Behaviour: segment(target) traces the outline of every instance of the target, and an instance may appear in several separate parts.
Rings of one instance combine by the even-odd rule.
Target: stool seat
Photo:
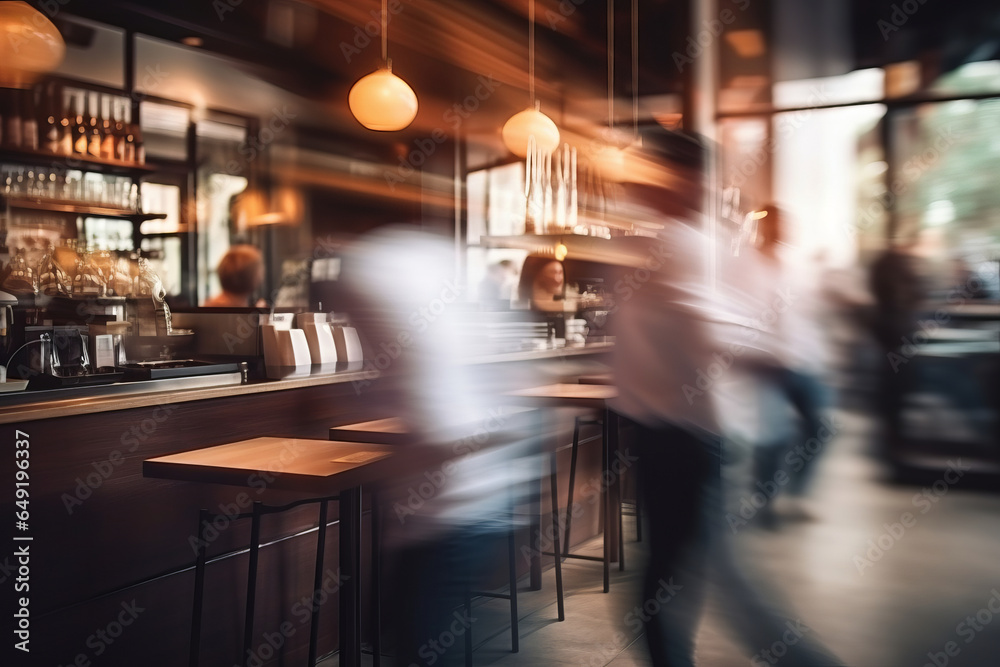
[[[409,436],[409,430],[405,421],[395,417],[386,418],[331,427],[329,431],[330,440],[361,443],[375,443],[387,445],[402,445],[407,443]]]
[[[578,384],[604,385],[615,385],[614,376],[610,373],[603,373],[601,374],[597,374],[583,375],[578,378]]]

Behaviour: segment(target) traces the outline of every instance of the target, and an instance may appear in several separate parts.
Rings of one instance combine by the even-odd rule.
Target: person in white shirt
[[[776,526],[775,500],[784,492],[792,502],[784,514],[797,518],[812,518],[804,503],[817,462],[828,447],[836,430],[825,413],[830,404],[829,391],[822,379],[827,361],[826,337],[822,329],[823,297],[817,284],[818,270],[803,263],[801,253],[784,243],[783,213],[776,205],[770,204],[761,209],[757,232],[757,248],[751,249],[746,263],[750,268],[742,272],[740,278],[761,312],[773,315],[756,317],[762,324],[761,347],[769,353],[757,357],[755,385],[758,391],[759,428],[754,445],[755,482],[777,491],[760,513],[760,520],[770,527]]]
[[[770,593],[743,575],[727,542],[722,504],[721,441],[716,401],[720,376],[711,369],[734,356],[715,334],[725,317],[708,279],[707,269],[711,246],[695,225],[701,218],[704,149],[698,141],[653,128],[643,135],[644,150],[664,163],[662,182],[624,183],[625,199],[658,217],[664,228],[657,239],[631,239],[641,247],[630,249],[634,260],[616,285],[614,374],[620,397],[611,406],[634,424],[629,446],[638,454],[642,510],[649,523],[649,558],[642,591],[641,608],[656,600],[658,612],[642,619],[653,667],[694,667],[694,640],[705,591],[706,570],[711,569],[727,597],[727,619],[749,655],[755,655],[791,626]],[[809,637],[797,638],[784,660],[797,667],[814,667],[843,664]]]

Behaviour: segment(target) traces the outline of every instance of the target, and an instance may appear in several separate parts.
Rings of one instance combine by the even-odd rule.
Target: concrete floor
[[[752,519],[734,537],[739,551],[756,574],[754,580],[768,583],[786,600],[790,617],[799,620],[848,665],[859,667],[994,667],[1000,665],[1000,494],[977,490],[964,483],[967,478],[948,475],[921,485],[890,485],[866,452],[872,436],[872,420],[842,410],[838,415],[839,433],[822,457],[810,504],[813,520],[787,520],[770,530]],[[564,565],[566,621],[557,623],[553,569],[546,570],[542,591],[528,591],[523,580],[519,593],[520,653],[511,654],[507,601],[481,599],[474,604],[475,665],[500,667],[558,665],[627,667],[650,665],[643,636],[634,632],[628,614],[640,601],[638,590],[644,546],[635,542],[634,523],[626,519],[626,571],[612,570],[611,593],[602,593],[600,564],[571,560]],[[725,590],[711,591],[697,638],[697,664],[701,667],[783,664],[778,657],[760,657],[761,646],[746,652],[733,642],[724,616],[730,608]],[[599,556],[599,539],[584,546]]]

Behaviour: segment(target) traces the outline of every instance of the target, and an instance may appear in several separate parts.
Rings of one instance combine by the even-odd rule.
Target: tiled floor
[[[892,485],[883,481],[880,468],[866,455],[871,420],[840,412],[840,432],[821,461],[811,506],[815,515],[813,521],[789,521],[772,530],[750,523],[734,537],[743,562],[755,572],[754,582],[766,582],[784,597],[790,617],[799,620],[847,664],[859,667],[1000,667],[1000,495],[972,489],[954,474],[923,487]],[[627,523],[627,571],[612,570],[611,594],[602,593],[600,564],[569,560],[564,567],[566,586],[566,622],[557,623],[552,569],[546,571],[542,591],[520,590],[520,653],[511,653],[506,601],[485,600],[475,605],[475,665],[499,667],[561,665],[626,667],[652,664],[646,654],[645,638],[636,632],[629,613],[637,605],[643,546],[634,541],[634,525]],[[762,646],[746,652],[733,642],[725,616],[733,607],[726,590],[712,590],[697,638],[697,664],[701,667],[783,664],[779,657],[750,659]],[[599,554],[599,540],[586,545]]]

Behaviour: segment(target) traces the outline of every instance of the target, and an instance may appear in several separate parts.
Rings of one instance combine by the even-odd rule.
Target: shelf
[[[525,250],[532,254],[554,256],[556,245],[561,243],[566,247],[567,253],[566,258],[570,260],[582,260],[622,266],[635,266],[649,258],[649,245],[659,245],[659,240],[637,236],[621,236],[610,239],[599,237],[566,233],[564,234],[533,234],[506,236],[481,236],[479,246],[489,248],[501,248]]]
[[[147,164],[137,164],[76,154],[70,156],[39,150],[33,150],[5,148],[0,153],[0,162],[8,162],[27,165],[45,166],[52,165],[64,166],[68,169],[120,175],[137,175],[153,173],[157,169]]]
[[[124,219],[136,222],[167,218],[165,213],[137,213],[129,209],[105,206],[101,206],[54,200],[6,197],[1,199],[12,209],[45,211],[47,212],[72,214],[103,218]]]

